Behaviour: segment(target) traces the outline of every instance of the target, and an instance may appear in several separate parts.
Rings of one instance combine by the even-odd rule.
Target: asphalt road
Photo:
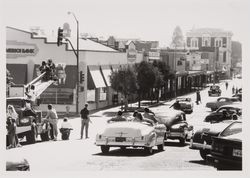
[[[154,149],[154,154],[149,156],[145,155],[142,149],[128,149],[124,151],[117,148],[111,148],[110,154],[106,155],[102,154],[100,148],[94,144],[97,132],[105,127],[107,119],[108,119],[115,115],[119,108],[119,107],[109,109],[100,111],[91,116],[92,123],[90,124],[89,133],[89,139],[80,139],[80,118],[71,119],[70,122],[74,129],[71,133],[70,140],[64,141],[60,139],[61,134],[59,134],[59,141],[40,142],[30,145],[25,145],[20,148],[11,149],[5,151],[5,160],[14,160],[20,158],[26,158],[30,164],[31,171],[40,171],[44,170],[49,171],[101,171],[105,170],[134,171],[148,170],[157,171],[173,170],[177,171],[182,170],[202,170],[217,171],[212,165],[207,165],[200,156],[198,151],[189,149],[188,147],[188,143],[184,146],[180,146],[178,141],[169,141],[165,143],[164,151],[158,151],[156,147]],[[194,130],[198,128],[202,125],[203,120],[211,111],[206,108],[205,107],[206,102],[216,100],[217,97],[208,97],[207,88],[201,92],[202,104],[198,105],[194,104],[194,112],[187,115],[187,121],[194,126]],[[221,83],[223,95],[231,96],[231,89],[232,85],[238,85],[242,84],[238,80],[230,83],[228,90],[225,90],[225,85]],[[151,108],[154,112],[157,112],[167,111],[168,107],[175,101],[169,101],[160,106]],[[195,101],[195,93],[187,95]],[[60,128],[61,121],[59,121],[58,125]]]

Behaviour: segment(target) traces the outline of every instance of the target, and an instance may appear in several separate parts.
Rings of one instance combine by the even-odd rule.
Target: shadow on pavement
[[[124,150],[123,150],[119,148],[114,150],[109,151],[109,153],[107,154],[101,153],[93,154],[93,156],[113,156],[130,157],[139,157],[152,156],[148,154],[142,149],[138,149],[128,148]],[[163,152],[156,149],[153,149],[153,154],[151,155],[161,152]]]
[[[202,165],[208,165],[209,166],[206,162],[205,160],[191,160],[188,162]],[[210,166],[211,166],[211,165],[210,164]]]
[[[178,142],[171,142],[165,141],[164,145],[165,143],[165,146],[178,147],[185,147],[189,145],[189,143],[186,143],[183,145]]]

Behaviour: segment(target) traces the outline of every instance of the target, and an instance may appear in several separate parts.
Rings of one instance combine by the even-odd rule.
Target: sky
[[[4,22],[8,26],[24,29],[28,29],[32,26],[39,26],[44,29],[49,33],[53,30],[57,32],[58,27],[62,27],[65,22],[69,23],[73,33],[76,28],[76,23],[73,16],[66,13],[70,11],[74,13],[79,22],[80,32],[94,34],[92,35],[107,37],[111,35],[120,38],[139,38],[143,40],[155,40],[160,41],[161,46],[169,46],[174,29],[179,24],[184,34],[193,27],[198,28],[208,27],[215,28],[220,28],[226,30],[232,31],[234,35],[232,39],[244,42],[244,28],[247,24],[250,4],[248,0],[3,0]]]

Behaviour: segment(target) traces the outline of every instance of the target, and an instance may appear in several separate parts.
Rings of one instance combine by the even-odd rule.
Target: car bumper
[[[166,135],[166,137],[171,139],[172,138],[185,138],[186,136],[187,135],[183,132],[167,132]]]
[[[212,163],[213,161],[213,163],[215,162],[224,163],[222,164],[226,166],[229,165],[235,167],[242,167],[242,160],[236,160],[232,159],[219,156],[215,155],[208,154],[206,160],[207,160]]]
[[[212,148],[212,146],[207,144],[206,142],[202,143],[198,143],[193,141],[193,139],[191,139],[190,142],[190,146],[189,147],[190,149],[203,150],[211,150]]]
[[[123,146],[128,147],[142,147],[151,146],[151,143],[142,142],[132,141],[128,141],[120,142],[112,141],[107,139],[105,140],[98,140],[94,143],[98,146],[102,146],[102,145],[114,147],[119,147]]]

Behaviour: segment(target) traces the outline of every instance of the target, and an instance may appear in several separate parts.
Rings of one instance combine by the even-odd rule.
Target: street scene
[[[245,32],[241,27],[241,21],[231,15],[231,11],[236,5],[239,17],[246,19],[248,1],[225,1],[216,3],[204,0],[200,1],[194,0],[190,3],[180,0],[180,4],[172,1],[164,2],[160,0],[143,4],[138,2],[118,2],[111,0],[106,2],[72,1],[76,4],[64,0],[55,15],[52,3],[48,8],[45,2],[38,1],[35,8],[29,0],[23,0],[23,3],[13,0],[3,3],[8,20],[4,29],[6,36],[5,65],[6,89],[4,94],[6,98],[5,109],[6,113],[3,148],[4,173],[23,171],[30,173],[39,172],[88,171],[92,172],[105,171],[204,171],[214,174],[229,171],[245,172],[247,155],[241,150],[246,150],[245,133],[243,118],[247,112],[243,109],[242,90],[247,80],[242,68],[247,49]],[[27,17],[27,24],[20,23],[14,15],[20,12],[19,7],[34,11],[34,17],[30,17],[31,12],[22,11],[19,18]],[[157,22],[158,17],[165,17],[169,21],[168,25]],[[169,18],[169,14],[175,14],[177,6],[182,12],[178,16]],[[91,10],[80,10],[82,5],[98,8]],[[158,10],[154,9],[151,17],[148,13],[152,6],[157,4]],[[214,14],[208,15],[209,9],[216,6]],[[47,9],[50,17],[38,12]],[[110,11],[118,12],[120,8],[120,19]],[[188,23],[181,14],[194,21]],[[236,24],[232,26],[228,19],[235,20]],[[16,9],[12,13],[6,9]],[[147,23],[141,17],[148,18]],[[96,27],[93,22],[100,23]],[[24,6],[30,2],[31,6]],[[221,16],[220,6],[223,11]]]

